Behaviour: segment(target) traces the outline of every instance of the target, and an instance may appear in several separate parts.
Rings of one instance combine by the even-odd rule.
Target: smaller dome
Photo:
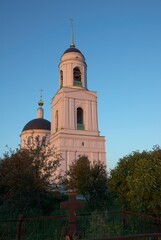
[[[22,132],[28,130],[37,130],[35,129],[49,130],[49,132],[51,128],[51,124],[48,120],[41,118],[36,118],[38,119],[34,119],[28,122],[24,127],[22,131]]]
[[[80,50],[74,47],[71,47],[67,49],[62,55],[60,59],[60,61],[64,61],[74,59],[78,59],[79,61],[83,61],[85,64],[85,58],[83,54],[82,54]]]
[[[71,47],[67,49],[63,54],[71,52],[75,52],[79,53],[83,55],[80,50],[74,47]]]

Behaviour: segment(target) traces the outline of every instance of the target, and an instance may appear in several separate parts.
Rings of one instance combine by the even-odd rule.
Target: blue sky
[[[88,67],[88,90],[97,91],[98,101],[98,108],[99,130],[106,139],[107,165],[108,169],[115,167],[118,159],[136,150],[150,150],[156,144],[161,145],[161,0],[155,0],[34,0],[0,0],[0,105],[1,109],[0,126],[0,154],[4,153],[6,144],[13,149],[17,147],[20,141],[19,135],[27,122],[36,117],[37,104],[40,94],[40,89],[43,89],[43,94],[45,117],[50,120],[50,102],[58,88],[58,66],[61,55],[70,45],[70,18],[74,18],[75,45],[85,56]]]

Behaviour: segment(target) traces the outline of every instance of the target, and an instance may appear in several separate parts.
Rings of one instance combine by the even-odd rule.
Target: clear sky
[[[40,89],[43,89],[43,94],[45,118],[50,120],[50,102],[58,88],[58,66],[61,55],[70,45],[70,18],[74,19],[75,46],[84,54],[88,67],[88,90],[97,91],[99,127],[100,133],[106,137],[107,168],[114,168],[118,159],[136,150],[150,150],[156,144],[161,145],[161,0],[13,0],[0,0],[0,126],[0,154],[4,153],[6,144],[14,150],[20,142],[19,136],[25,124],[36,116],[37,105],[40,95]]]

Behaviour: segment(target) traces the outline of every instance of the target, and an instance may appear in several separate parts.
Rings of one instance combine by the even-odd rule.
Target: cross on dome
[[[40,91],[40,100],[38,102],[39,107],[41,107],[45,104],[44,103],[42,99],[42,94],[43,90],[41,88]]]

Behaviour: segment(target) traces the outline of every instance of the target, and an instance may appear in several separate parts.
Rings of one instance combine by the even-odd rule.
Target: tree
[[[111,171],[110,175],[109,186],[111,190],[115,193],[125,207],[132,210],[139,211],[150,214],[155,215],[161,215],[161,150],[159,146],[155,146],[152,151],[134,152],[129,155],[124,157],[120,159],[115,169]]]
[[[25,149],[18,149],[14,151],[10,150],[6,152],[0,160],[0,205],[7,204],[14,209],[18,207],[18,211],[30,208],[41,207],[43,200],[52,188],[57,184],[58,178],[58,167],[60,166],[61,156],[55,153],[55,148],[50,147],[48,143],[44,137],[41,141],[39,137],[36,137],[33,142],[33,144],[27,145]]]
[[[63,179],[63,183],[65,186],[67,190],[73,191],[83,195],[89,205],[93,208],[104,207],[105,203],[107,203],[108,195],[107,179],[107,175],[106,168],[100,161],[92,163],[89,160],[87,156],[79,156],[79,158],[69,166],[69,170],[66,173]]]

